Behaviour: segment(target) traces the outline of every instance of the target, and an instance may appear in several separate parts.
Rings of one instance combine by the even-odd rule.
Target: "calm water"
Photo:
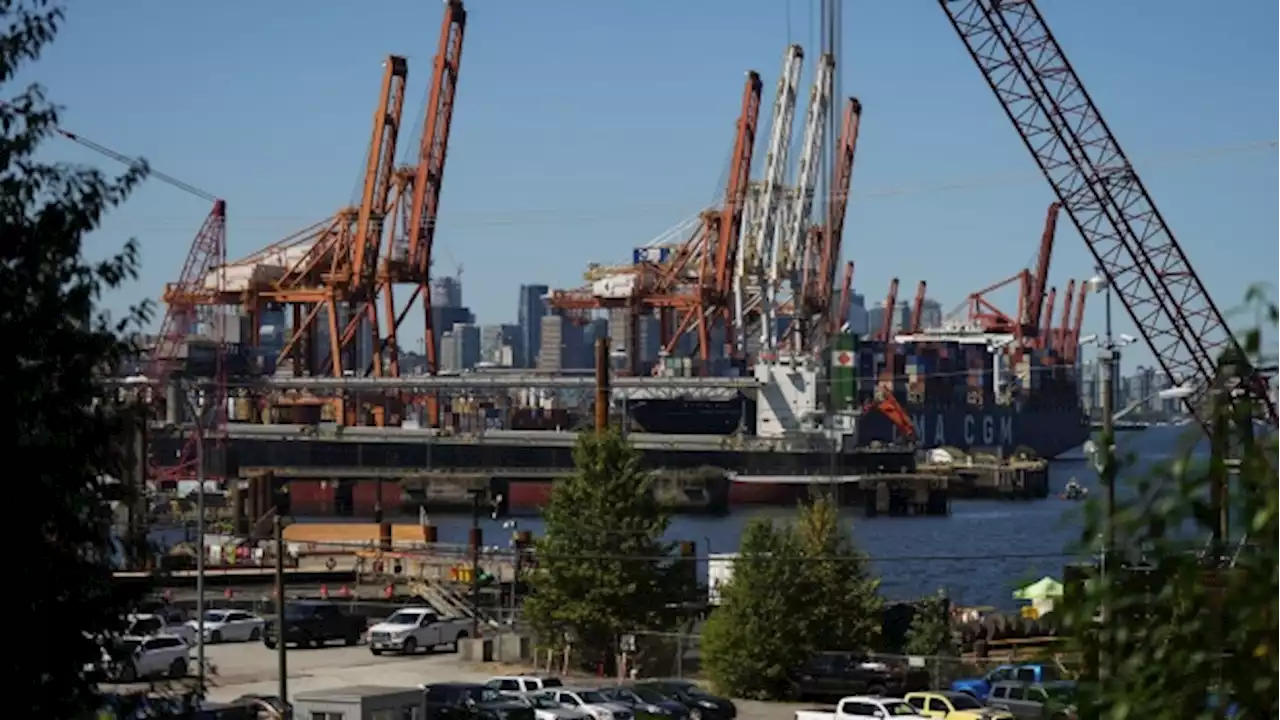
[[[875,571],[881,576],[884,595],[896,599],[910,599],[944,589],[956,603],[1011,608],[1014,604],[1011,595],[1015,588],[1048,574],[1061,579],[1066,548],[1079,538],[1081,504],[1058,499],[1055,494],[1073,477],[1092,490],[1098,486],[1097,475],[1078,452],[1052,465],[1050,499],[1018,502],[978,500],[953,502],[951,516],[932,518],[863,517],[859,511],[846,513],[857,545],[872,558]],[[721,518],[678,516],[672,519],[668,539],[696,541],[699,554],[736,551],[744,525],[755,516],[787,520],[795,510],[780,508],[742,510]],[[1167,427],[1121,436],[1121,450],[1138,454],[1144,463],[1166,459],[1181,430]],[[438,527],[441,542],[466,543],[470,516],[432,514],[430,521]],[[486,544],[502,544],[513,531],[486,517],[482,522]],[[513,518],[518,529],[542,532],[541,519],[535,516]],[[1011,555],[1051,556],[1033,559],[1001,557]]]

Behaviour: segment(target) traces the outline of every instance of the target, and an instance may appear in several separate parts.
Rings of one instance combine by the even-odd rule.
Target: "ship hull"
[[[954,447],[966,452],[987,452],[1008,455],[1018,452],[1028,452],[1045,459],[1052,459],[1081,446],[1091,435],[1087,417],[1078,409],[1070,407],[1054,408],[1021,408],[1014,406],[997,406],[985,409],[960,406],[938,406],[925,403],[904,404],[915,428],[919,445],[924,448]],[[898,431],[884,413],[870,411],[860,417],[857,429],[858,444],[864,445],[876,442],[890,442],[898,439]]]

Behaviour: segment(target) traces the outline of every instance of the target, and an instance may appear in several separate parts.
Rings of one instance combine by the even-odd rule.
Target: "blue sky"
[[[725,171],[744,70],[757,69],[764,76],[767,109],[787,41],[817,50],[811,22],[817,0],[520,1],[472,0],[437,235],[437,273],[464,266],[465,300],[485,323],[514,320],[519,282],[575,287],[588,261],[613,262],[714,199]],[[287,1],[214,3],[129,0],[73,3],[58,42],[24,79],[40,80],[64,106],[63,126],[228,199],[230,255],[245,255],[350,203],[358,186],[382,61],[389,52],[409,56],[408,119],[420,119],[441,12],[438,2],[404,0],[356,3]],[[909,294],[921,278],[945,307],[1031,263],[1050,191],[934,1],[846,2],[841,80],[843,93],[862,99],[864,115],[843,253],[857,262],[856,289],[877,300],[897,275]],[[1257,144],[1277,139],[1277,6],[1266,2],[1237,3],[1225,14],[1188,0],[1041,0],[1043,11],[1207,286],[1224,310],[1236,304],[1249,283],[1277,278],[1277,149]],[[175,278],[208,204],[152,180],[93,237],[91,252],[102,253],[135,236],[143,248],[143,281],[109,299],[112,307],[158,295],[164,282]],[[1073,228],[1063,222],[1052,270],[1055,285],[1091,274],[1091,259]],[[65,141],[51,141],[50,156],[112,167],[109,162]],[[1102,324],[1102,302],[1092,303],[1085,332]],[[1133,350],[1125,363],[1149,360],[1147,350]]]

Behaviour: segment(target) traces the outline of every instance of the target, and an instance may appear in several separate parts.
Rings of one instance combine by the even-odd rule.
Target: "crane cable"
[[[83,137],[61,128],[55,128],[58,134],[89,149],[118,161],[133,168],[145,169],[149,177],[154,178],[185,192],[213,203],[220,201],[217,196],[167,174],[153,169],[142,158],[134,158],[124,155]]]

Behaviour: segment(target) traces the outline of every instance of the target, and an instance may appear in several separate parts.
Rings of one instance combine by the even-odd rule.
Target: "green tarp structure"
[[[1013,597],[1018,600],[1033,601],[1061,598],[1063,594],[1063,584],[1052,578],[1047,576],[1014,592]]]

